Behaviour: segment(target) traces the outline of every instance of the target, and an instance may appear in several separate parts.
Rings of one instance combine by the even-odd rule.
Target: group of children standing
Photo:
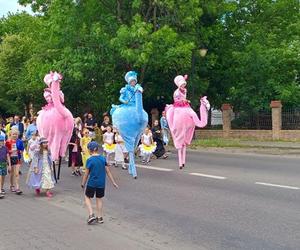
[[[9,133],[7,141],[3,135],[0,136],[0,184],[1,188],[0,193],[0,198],[4,198],[6,193],[4,186],[5,177],[10,173],[10,192],[20,195],[23,193],[20,188],[19,180],[20,176],[20,169],[22,165],[22,155],[25,148],[24,143],[19,137],[19,132],[17,127],[12,127]],[[54,182],[52,178],[52,162],[48,148],[47,142],[44,138],[39,139],[36,131],[28,142],[27,149],[29,153],[30,163],[30,167],[28,173],[26,182],[28,186],[35,189],[37,194],[39,194],[41,189],[46,190],[46,195],[51,198],[53,194],[49,191],[54,187]]]

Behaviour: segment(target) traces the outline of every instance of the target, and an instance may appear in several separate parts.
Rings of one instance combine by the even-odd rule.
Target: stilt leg
[[[129,170],[128,168],[129,174],[131,174],[134,178],[137,177],[137,173],[135,163],[134,154],[133,152],[129,152],[129,159],[130,157],[129,166]]]
[[[182,158],[182,148],[180,148],[179,150],[178,148],[178,153],[179,167],[182,168],[182,163],[183,165]]]
[[[186,161],[186,146],[187,145],[183,146],[182,151],[182,161],[183,167],[185,165]]]
[[[59,180],[60,179],[60,175],[61,165],[62,158],[60,155],[59,159],[58,172],[57,179]]]
[[[55,163],[53,160],[53,171],[55,182],[57,183],[56,169]]]

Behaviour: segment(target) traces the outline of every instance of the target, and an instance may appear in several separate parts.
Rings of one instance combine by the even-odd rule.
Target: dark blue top
[[[105,188],[106,174],[106,169],[105,171],[106,164],[106,160],[103,156],[99,155],[95,156],[91,156],[87,161],[86,167],[89,169],[89,178],[87,183],[87,187],[88,186],[96,188]]]

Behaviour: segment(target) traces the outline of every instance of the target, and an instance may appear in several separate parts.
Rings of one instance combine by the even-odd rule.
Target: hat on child
[[[177,86],[178,88],[182,86],[183,84],[187,84],[186,79],[187,81],[188,76],[187,75],[181,76],[183,75],[179,75],[175,77],[174,82]]]
[[[5,141],[5,137],[2,135],[0,135],[0,141]]]
[[[96,142],[94,141],[90,141],[92,142],[88,143],[87,147],[90,151],[94,151],[98,150],[99,146],[100,145]]]
[[[48,143],[48,140],[47,139],[42,137],[43,138],[40,138],[39,142],[40,144],[47,143]]]

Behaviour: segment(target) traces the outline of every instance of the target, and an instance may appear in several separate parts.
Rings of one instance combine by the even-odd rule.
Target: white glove
[[[209,101],[208,101],[206,96],[202,97],[200,100],[201,104],[205,105],[206,109],[209,110],[210,110],[211,105],[210,105]]]

